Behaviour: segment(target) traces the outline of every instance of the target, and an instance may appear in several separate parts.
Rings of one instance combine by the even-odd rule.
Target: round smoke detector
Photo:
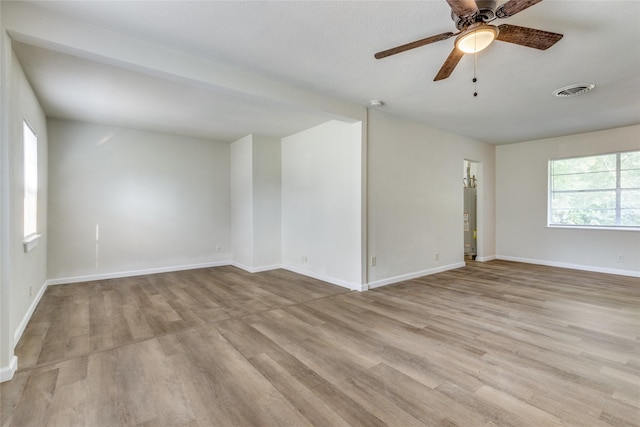
[[[597,86],[594,84],[575,84],[563,87],[556,90],[552,93],[557,97],[571,97],[583,94],[592,90]]]

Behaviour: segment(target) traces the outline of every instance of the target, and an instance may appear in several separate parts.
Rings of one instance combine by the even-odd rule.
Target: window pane
[[[594,209],[598,210],[605,209],[613,209],[615,212],[616,204],[616,191],[597,191],[593,192],[583,192],[554,193],[552,197],[552,210],[563,209],[569,209],[573,208],[582,209]]]
[[[621,190],[621,204],[624,209],[632,208],[635,209],[640,209],[640,190]]]
[[[640,151],[620,153],[569,159],[551,160],[549,169],[550,173],[549,223],[553,225],[619,226],[629,226],[640,227]]]
[[[37,138],[34,132],[26,122],[23,122],[23,139],[24,161],[24,238],[36,234],[37,228],[37,195],[38,191],[37,174]]]
[[[580,192],[554,193],[551,200],[552,206],[551,219],[550,217],[551,224],[562,225],[590,225],[595,226],[616,225],[616,191],[596,191],[594,192]]]
[[[636,226],[634,227],[640,226],[640,209],[621,209],[621,224],[619,225],[626,226]]]
[[[616,189],[616,172],[614,171],[587,173],[561,175],[553,177],[553,191],[576,190],[601,189]]]
[[[629,170],[622,170],[620,174],[621,174],[621,188],[640,188],[640,169],[631,169]]]
[[[621,170],[620,174],[621,178],[621,199],[620,226],[629,226],[640,227],[640,151],[628,153],[621,153],[620,158]]]
[[[640,150],[635,152],[620,153],[621,159],[621,170],[640,169]]]
[[[554,225],[578,225],[601,226],[611,226],[616,224],[616,214],[615,209],[598,210],[592,209],[585,209],[581,210],[577,209],[560,209],[552,211],[550,223]]]
[[[591,172],[614,171],[616,170],[616,154],[607,154],[609,155],[594,156],[570,159],[554,160],[552,171],[553,175],[587,173]]]

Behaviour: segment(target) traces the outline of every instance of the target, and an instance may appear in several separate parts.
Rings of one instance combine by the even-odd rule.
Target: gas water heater
[[[471,176],[470,166],[470,162],[467,161],[466,176],[463,180],[464,186],[464,255],[470,257],[475,261],[477,254],[477,181],[475,175]]]

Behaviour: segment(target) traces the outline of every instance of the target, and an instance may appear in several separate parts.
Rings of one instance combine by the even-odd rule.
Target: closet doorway
[[[463,208],[463,216],[464,256],[465,260],[475,260],[478,255],[478,194],[480,171],[480,163],[465,159],[463,166],[463,195],[464,199]]]

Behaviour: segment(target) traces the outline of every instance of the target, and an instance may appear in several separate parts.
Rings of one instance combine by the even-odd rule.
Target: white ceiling
[[[382,99],[384,111],[478,140],[501,144],[630,125],[640,123],[640,1],[574,1],[546,0],[510,18],[497,21],[565,34],[562,40],[545,52],[498,41],[476,56],[477,97],[473,97],[474,56],[465,55],[449,79],[433,83],[433,78],[453,47],[453,38],[380,60],[373,59],[374,52],[454,29],[446,1],[268,1],[165,1],[40,1],[11,6],[26,9],[33,20],[41,14],[43,22],[61,22],[62,31],[53,24],[9,27],[18,56],[48,115],[230,141],[251,133],[283,137],[340,115],[328,100],[334,98],[336,105],[353,105],[363,110],[371,99]],[[189,70],[167,73],[162,61],[171,62],[166,52],[178,52],[189,61],[200,61],[216,70],[197,80]],[[595,91],[572,98],[556,98],[551,93],[556,89],[574,83],[596,83]],[[101,49],[91,43],[97,31],[120,42],[116,49]],[[151,46],[143,56],[133,51],[132,45],[139,41]],[[233,86],[219,67],[240,77]],[[75,42],[64,45],[66,33],[75,35]],[[55,43],[45,40],[57,31]]]

